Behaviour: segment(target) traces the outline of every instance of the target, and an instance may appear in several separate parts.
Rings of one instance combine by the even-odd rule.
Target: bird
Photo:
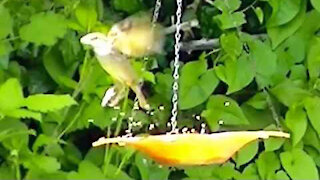
[[[107,37],[113,41],[115,49],[124,54],[130,57],[134,57],[136,58],[143,57],[155,54],[161,54],[164,52],[163,47],[164,47],[165,35],[164,28],[160,24],[152,22],[150,16],[147,12],[141,12],[130,16],[113,25],[107,35]]]
[[[137,74],[129,60],[127,56],[121,53],[115,49],[113,43],[113,39],[108,38],[105,34],[97,32],[93,32],[83,36],[80,40],[81,43],[92,47],[96,57],[102,67],[113,79],[115,85],[106,92],[106,97],[110,100],[104,100],[101,104],[106,104],[111,107],[114,107],[125,95],[126,87],[130,87],[135,93],[139,102],[140,107],[149,110],[150,106],[147,102],[145,97],[142,92],[141,88],[142,84],[142,80]]]

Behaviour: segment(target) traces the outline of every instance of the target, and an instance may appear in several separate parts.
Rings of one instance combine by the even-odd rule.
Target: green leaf
[[[247,163],[254,158],[258,151],[258,143],[259,142],[255,141],[248,144],[239,151],[237,153],[235,157],[236,158],[232,158],[236,161],[236,166],[239,167]]]
[[[94,26],[97,22],[97,13],[95,9],[96,8],[91,5],[88,5],[88,3],[80,3],[75,10],[75,15],[79,23],[86,31],[90,31]]]
[[[32,147],[33,152],[38,152],[39,148],[45,145],[49,145],[50,144],[55,143],[56,139],[52,137],[48,136],[44,134],[40,134],[37,138]]]
[[[218,122],[222,120],[225,125],[235,125],[248,124],[248,120],[247,119],[243,113],[237,102],[232,99],[222,95],[214,95],[212,96],[211,96],[207,104],[206,110],[202,112],[202,116],[206,118],[207,123],[208,123],[211,130],[215,130],[218,126]]]
[[[7,70],[9,66],[9,57],[12,50],[12,47],[9,41],[1,41],[0,39],[0,69],[4,69]]]
[[[293,83],[291,81],[287,80],[271,89],[271,93],[275,96],[276,96],[279,101],[285,105],[289,107],[295,104],[299,104],[299,103],[303,102],[304,98],[311,96],[311,93],[297,86]]]
[[[67,66],[71,66],[72,64],[77,62],[81,56],[81,44],[77,35],[74,31],[68,31],[61,43],[60,45],[59,43],[59,50],[60,50],[64,60],[64,64]]]
[[[303,86],[303,83],[307,81],[307,71],[305,66],[303,65],[295,65],[291,67],[290,72],[290,80],[295,81],[293,82],[301,83]]]
[[[305,145],[308,145],[313,147],[319,151],[320,153],[319,149],[320,151],[320,140],[317,134],[317,133],[312,126],[309,126],[308,125],[307,130],[304,137],[303,136],[303,141]]]
[[[1,56],[0,57],[0,70],[3,69],[7,69],[9,64],[9,55],[3,55]]]
[[[218,166],[217,166],[212,169],[213,173],[213,177],[208,179],[221,179],[226,180],[233,179],[233,177],[235,177],[238,173],[235,169],[235,165],[233,163],[229,162],[226,163],[222,165]]]
[[[9,54],[11,52],[12,48],[11,44],[7,41],[0,41],[0,56],[4,56]]]
[[[28,72],[29,81],[28,86],[28,90],[30,94],[47,93],[51,90],[52,92],[56,86],[56,85],[52,79],[50,77],[46,71],[43,67],[36,67],[38,68],[30,69]]]
[[[222,10],[222,14],[214,16],[212,20],[217,21],[220,28],[225,30],[226,29],[234,28],[240,26],[245,23],[246,23],[245,16],[246,15],[242,12],[233,12],[236,10],[240,7],[241,3],[241,1],[239,0],[227,0],[229,1],[221,0],[217,0],[212,3],[212,5],[213,5],[219,9],[221,12]]]
[[[280,167],[280,163],[279,159],[275,153],[273,152],[264,152],[262,153],[261,153],[257,161],[256,162],[259,174],[261,179],[267,180],[271,180],[271,179],[273,175]]]
[[[47,173],[53,173],[60,169],[61,165],[60,164],[57,160],[56,158],[42,155],[33,155],[30,159],[25,162],[24,161],[24,166],[30,169],[39,169]]]
[[[286,171],[292,179],[319,179],[318,171],[316,167],[315,163],[311,157],[301,149],[293,149],[292,151],[284,152],[280,154],[280,157],[282,165]]]
[[[198,166],[190,168],[190,167],[185,168],[184,172],[185,172],[188,177],[189,177],[188,180],[201,180],[212,179],[213,168],[216,166],[208,166],[196,167]]]
[[[85,121],[92,121],[93,124],[102,129],[103,129],[112,124],[112,118],[117,116],[119,114],[119,110],[116,110],[112,108],[104,108],[100,105],[100,101],[98,98],[94,98],[90,103],[84,110],[80,119],[80,120]]]
[[[89,161],[93,163],[97,166],[99,167],[103,164],[105,153],[105,149],[103,148],[98,148],[92,147],[88,152],[85,157],[84,160]]]
[[[35,112],[25,109],[13,109],[15,110],[5,111],[5,115],[10,117],[19,118],[32,118],[39,121],[42,121],[42,117],[41,113]]]
[[[90,61],[94,61],[91,67],[91,73],[86,75],[86,81],[84,86],[82,90],[82,94],[83,92],[84,96],[88,96],[92,94],[97,94],[101,99],[105,92],[105,90],[111,86],[113,82],[111,78],[101,66],[98,61],[97,61],[94,59],[90,59]],[[99,93],[98,89],[102,89],[103,92]]]
[[[256,165],[257,164],[251,163],[244,169],[244,171],[242,173],[237,175],[236,178],[238,180],[260,180]]]
[[[317,0],[311,0],[311,3],[315,9],[319,12],[320,12],[320,2]]]
[[[315,32],[317,32],[320,27],[320,24],[316,22],[318,22],[320,17],[320,13],[319,12],[315,10],[310,10],[306,15],[306,17],[303,23],[295,34],[296,35],[303,39],[303,40],[299,42],[301,43],[305,46],[307,46],[304,48],[308,48],[309,42],[312,37],[314,37]]]
[[[141,177],[142,180],[167,180],[170,172],[168,168],[153,162],[151,160],[147,159],[142,155],[139,152],[135,157],[135,163],[137,166],[139,170]]]
[[[148,164],[148,159],[147,159],[144,157],[139,153],[135,156],[135,163],[137,166],[139,170],[140,174],[142,180],[148,180],[149,178],[150,173],[148,167],[147,168]]]
[[[146,71],[146,67],[145,62],[141,61],[137,61],[131,60],[134,62],[130,63],[133,65],[135,71],[136,71],[138,76],[143,78],[143,80],[151,82],[154,84],[155,84],[155,77],[153,73],[147,70]]]
[[[39,45],[44,45],[51,46],[55,44],[58,38],[62,38],[66,32],[67,30],[67,24],[65,19],[64,16],[50,12],[46,13],[40,13],[36,14],[31,17],[31,22],[28,24],[20,28],[20,35],[23,40],[35,43]]]
[[[307,112],[308,117],[313,127],[320,136],[320,114],[319,110],[320,106],[320,98],[318,97],[307,97],[304,102],[304,105]]]
[[[100,168],[99,168],[93,164],[89,161],[85,161],[84,159],[79,165],[78,172],[70,172],[68,175],[68,179],[71,180],[80,180],[93,179],[102,180],[107,179],[103,174]]]
[[[281,148],[285,141],[285,139],[279,138],[271,138],[273,137],[269,138],[265,140],[264,141],[265,150],[266,152],[270,152],[275,151]]]
[[[303,0],[301,7],[298,6],[300,9],[299,13],[289,22],[285,24],[278,26],[268,26],[267,28],[267,32],[271,39],[272,43],[272,48],[274,49],[286,39],[296,32],[298,29],[302,24],[305,19],[306,9],[306,4],[305,0]],[[283,0],[280,2],[285,2],[302,1],[300,0],[293,0],[291,1]],[[286,16],[281,16],[284,17],[288,17]],[[291,8],[287,8],[285,9],[289,9]]]
[[[284,60],[286,63],[288,68],[289,68],[296,63],[302,62],[304,60],[306,52],[306,49],[303,43],[300,42],[304,42],[304,39],[299,36],[295,34],[296,35],[291,36],[280,45],[279,46],[276,50],[277,56],[278,56],[278,60]]]
[[[251,98],[247,101],[246,100],[246,104],[247,104],[257,109],[266,109],[268,105],[267,100],[267,94],[263,92],[259,92],[261,93],[257,93]]]
[[[0,5],[0,18],[1,16],[0,23],[0,39],[2,39],[6,37],[11,33],[13,24],[11,16],[8,10],[9,9],[7,9],[2,5]]]
[[[229,13],[223,13],[214,17],[214,20],[218,21],[220,28],[224,30],[234,28],[241,26],[241,25],[246,23],[245,14],[242,12],[236,12],[231,14]]]
[[[22,88],[18,80],[14,78],[10,78],[12,79],[8,79],[5,83],[0,86],[0,110],[12,110],[21,107],[23,103],[23,95]]]
[[[255,9],[254,7],[254,11],[260,23],[261,24],[262,24],[264,19],[264,15],[263,11],[260,7],[256,7]]]
[[[274,118],[273,120],[272,114],[269,109],[262,110],[258,110],[246,104],[243,104],[242,103],[241,108],[249,122],[249,124],[242,127],[247,130],[259,130],[264,128],[272,123],[274,123]]]
[[[52,79],[57,83],[62,86],[74,89],[77,85],[77,82],[73,81],[71,77],[73,76],[74,72],[74,66],[68,67],[64,64],[63,58],[61,54],[57,48],[53,48],[43,56],[43,63],[45,68],[48,72]]]
[[[171,100],[172,92],[172,88],[173,78],[170,71],[169,73],[168,71],[165,73],[157,73],[156,75],[156,79],[155,90],[157,93],[158,94],[162,96],[164,100],[170,101]]]
[[[131,14],[137,12],[142,9],[143,9],[144,5],[143,5],[142,1],[138,0],[112,0],[112,3],[115,9],[117,10],[124,11]]]
[[[285,172],[281,170],[279,171],[273,175],[274,176],[270,179],[275,180],[290,180],[290,179],[286,173],[287,172]]]
[[[300,107],[292,107],[287,111],[286,115],[286,119],[285,119],[287,127],[290,129],[292,136],[292,140],[293,146],[297,145],[300,140],[301,140],[305,133],[307,128],[307,117],[305,111]]]
[[[282,25],[287,23],[291,20],[297,15],[299,11],[303,0],[270,0],[269,3],[271,5],[272,9],[272,14],[270,18],[267,23],[267,27],[268,25],[269,27]]]
[[[152,83],[155,84],[155,76],[152,72],[146,71],[144,71],[142,75],[142,76],[144,80]]]
[[[255,62],[256,74],[256,80],[259,86],[259,88],[263,88],[271,83],[271,76],[275,73],[277,66],[277,57],[275,53],[272,50],[270,46],[264,42],[262,42],[259,40],[253,39],[252,37],[245,35],[244,38],[247,42],[249,46],[250,50],[250,58]]]
[[[14,119],[5,119],[0,121],[0,141],[2,145],[6,148],[10,150],[19,150],[27,147],[29,139],[29,134],[33,133],[32,132],[28,130],[27,126],[23,123],[18,120]]]
[[[44,112],[59,110],[63,108],[71,106],[77,104],[77,102],[69,95],[61,95],[43,94],[36,94],[38,95],[33,95],[29,96],[25,99],[23,104],[29,109],[37,111]]]
[[[317,78],[320,74],[320,39],[319,37],[315,37],[311,40],[310,45],[310,47],[307,56],[307,62],[309,74],[311,78]]]
[[[73,144],[69,142],[63,149],[64,153],[64,158],[66,158],[66,160],[70,163],[75,165],[79,165],[82,159],[82,155],[79,149]]]
[[[25,179],[32,180],[46,179],[47,180],[65,180],[67,179],[67,175],[66,173],[62,171],[58,171],[51,173],[47,173],[37,169],[30,169],[27,173]]]
[[[120,170],[119,167],[117,167],[111,164],[107,164],[109,165],[106,165],[105,169],[109,169],[108,170],[109,173],[105,176],[107,176],[107,180],[131,180],[133,179],[129,177],[125,172]]]
[[[180,109],[189,109],[198,105],[202,103],[207,100],[217,86],[219,82],[217,78],[213,69],[207,70],[207,63],[204,58],[200,58],[200,60],[188,63],[183,67],[181,71],[180,88],[180,92],[179,103]]]
[[[6,163],[2,163],[0,167],[0,179],[7,180],[15,180],[16,178],[15,174],[15,170],[12,166],[8,166]]]
[[[299,63],[305,59],[305,51],[306,47],[305,46],[302,42],[305,40],[296,34],[290,37],[277,47],[276,52],[278,58],[277,67],[276,71],[272,77],[272,84],[278,84],[286,80],[287,79],[287,75],[295,63]]]
[[[224,34],[220,36],[220,42],[221,46],[226,52],[226,53],[234,59],[240,55],[242,51],[242,44],[241,42],[235,33],[230,33],[228,34]]]
[[[241,1],[239,0],[215,0],[213,3],[213,5],[219,9],[220,11],[225,12],[233,12],[239,8],[241,4]]]
[[[225,60],[225,65],[220,65],[215,68],[216,73],[219,78],[227,84],[228,84],[228,89],[227,94],[230,94],[240,90],[247,86],[253,79],[255,74],[253,62],[246,55],[242,55],[239,59],[236,60],[228,59]],[[247,73],[242,73],[245,72]]]

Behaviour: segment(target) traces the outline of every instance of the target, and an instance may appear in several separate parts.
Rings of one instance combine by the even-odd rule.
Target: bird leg
[[[138,99],[140,107],[142,107],[144,109],[148,110],[150,109],[150,105],[147,102],[145,97],[142,92],[141,87],[141,86],[137,84],[138,85],[131,85],[131,89],[135,92],[136,96]]]

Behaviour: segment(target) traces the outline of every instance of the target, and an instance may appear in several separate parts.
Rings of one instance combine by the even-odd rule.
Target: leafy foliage
[[[198,132],[202,123],[208,123],[207,131],[252,130],[276,130],[281,129],[291,133],[291,140],[273,138],[248,144],[233,156],[232,160],[220,165],[170,168],[156,163],[141,154],[126,148],[116,146],[91,148],[91,143],[104,135],[124,135],[129,120],[140,121],[132,130],[134,134],[154,134],[165,133],[170,116],[172,89],[172,72],[173,36],[168,34],[166,38],[165,53],[143,58],[130,60],[145,83],[144,90],[153,111],[133,110],[134,99],[130,92],[127,98],[117,108],[101,107],[101,100],[106,90],[113,85],[112,79],[100,66],[90,49],[81,45],[78,39],[87,33],[96,31],[107,33],[113,24],[126,17],[140,11],[150,11],[154,6],[155,1],[142,0],[1,0],[0,8],[0,179],[53,179],[65,180],[72,179],[140,179],[144,180],[189,179],[245,180],[250,179],[282,179],[319,179],[320,157],[320,28],[320,0],[228,0],[184,1],[183,21],[196,19],[200,22],[198,27],[183,29],[183,44],[192,45],[182,51],[180,57],[179,106],[178,127],[195,128]],[[170,27],[176,7],[175,1],[163,0],[158,21],[166,27]],[[202,44],[194,49],[192,41],[203,38],[210,39],[208,44]],[[156,127],[149,129],[151,123]]]
[[[26,41],[35,43],[39,45],[53,45],[57,40],[57,38],[59,38],[63,37],[67,30],[66,25],[67,25],[64,16],[48,12],[49,13],[42,13],[36,14],[31,17],[31,23],[21,27],[20,31],[20,35],[22,39]]]

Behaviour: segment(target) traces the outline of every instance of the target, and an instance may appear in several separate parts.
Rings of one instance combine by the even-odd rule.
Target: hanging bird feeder
[[[106,144],[116,143],[122,146],[128,146],[142,152],[161,164],[174,166],[195,165],[199,165],[218,164],[226,162],[230,158],[240,149],[247,144],[258,139],[266,139],[270,137],[289,138],[290,134],[278,131],[243,131],[227,132],[206,134],[204,133],[189,133],[179,134],[177,129],[178,101],[179,62],[180,40],[181,36],[180,32],[181,26],[182,0],[177,0],[176,24],[175,43],[175,53],[173,77],[174,78],[172,104],[173,105],[171,113],[172,113],[170,125],[172,129],[171,132],[163,135],[152,135],[140,137],[122,136],[124,137],[106,138],[102,137],[97,141],[93,143],[94,147]],[[155,10],[158,14],[161,3],[160,0],[157,1]],[[154,15],[154,19],[159,15]]]
[[[98,146],[110,143],[117,143],[121,145],[129,146],[144,153],[159,163],[166,165],[178,166],[181,165],[199,165],[218,164],[223,163],[231,157],[241,148],[247,144],[259,138],[265,139],[271,137],[276,137],[289,138],[289,134],[275,131],[239,131],[237,132],[229,132],[206,134],[178,134],[156,135],[141,137],[127,137],[105,138],[101,138],[97,141],[93,143],[93,146]]]

